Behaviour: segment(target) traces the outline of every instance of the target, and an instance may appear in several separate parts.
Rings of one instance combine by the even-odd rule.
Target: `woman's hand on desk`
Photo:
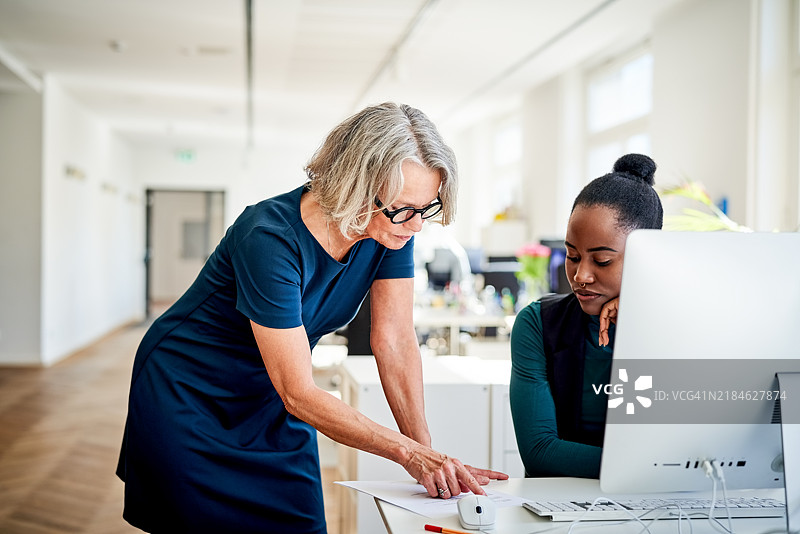
[[[471,491],[476,494],[486,494],[480,486],[486,484],[493,479],[505,480],[509,477],[504,473],[466,466],[459,460],[442,454],[427,447],[421,445],[413,451],[409,460],[403,467],[421,484],[425,487],[431,497],[440,497],[446,499],[458,494]]]
[[[599,318],[599,346],[607,346],[609,342],[609,338],[608,333],[611,323],[616,324],[619,302],[619,297],[607,301],[602,307]]]
[[[473,467],[469,465],[465,465],[465,467],[476,479],[480,485],[486,485],[492,480],[506,480],[510,477],[506,474],[501,472]]]

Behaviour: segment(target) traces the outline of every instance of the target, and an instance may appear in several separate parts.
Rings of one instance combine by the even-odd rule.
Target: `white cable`
[[[631,519],[619,522],[618,524],[628,523],[633,521],[642,525],[643,527],[642,533],[645,532],[652,534],[648,526],[643,523],[640,518],[612,499],[604,498],[596,498],[581,516],[573,521],[568,529],[567,534],[572,534],[574,528],[583,521],[583,516],[587,514],[598,505],[600,501],[610,503],[616,505],[624,512],[631,517]],[[607,524],[604,526],[611,526]]]
[[[726,486],[724,477],[721,466],[715,465],[713,460],[704,460],[702,466],[705,473],[712,481],[712,498],[710,507],[707,518],[710,525],[716,530],[725,534],[734,534],[729,506],[727,500]],[[716,504],[717,484],[718,479],[721,483],[723,488],[723,501],[728,519],[728,526],[727,528],[715,517],[714,512]]]
[[[711,502],[707,518],[709,523],[716,528],[716,525],[714,524],[715,514],[714,514],[716,502],[716,498],[717,482],[716,478],[712,476],[711,478],[712,482],[712,495]]]
[[[689,534],[693,534],[693,527],[691,519],[688,514],[685,514],[680,506],[679,507],[678,526],[678,530],[679,534],[682,534],[683,530],[682,529],[682,521],[684,517],[685,517],[689,526]]]
[[[659,520],[666,515],[671,514],[674,509],[671,505],[663,505],[663,506],[652,508],[645,512],[646,514],[662,508],[662,513],[650,519],[644,529],[638,533],[641,534],[656,521]],[[682,526],[682,522],[685,517],[689,525],[689,532],[692,534],[693,530],[691,519],[683,510],[679,503],[677,504],[678,516],[677,520],[678,522],[678,534],[683,534]]]
[[[715,466],[715,472],[718,478],[721,483],[723,492],[723,500],[725,507],[727,515],[728,525],[728,529],[732,534],[733,532],[732,520],[730,510],[727,499],[727,491],[726,482],[722,466],[719,462],[715,464],[711,463]]]
[[[676,509],[672,506],[677,506],[677,511],[678,534],[683,534],[683,520],[686,520],[689,526],[689,533],[693,534],[693,525],[690,517],[679,504],[675,505],[665,505],[654,507],[643,512],[641,516],[636,515],[617,502],[612,499],[604,498],[597,498],[582,515],[571,523],[568,534],[572,534],[574,528],[580,525],[589,527],[612,526],[608,523],[604,522],[601,524],[593,523],[585,523],[582,516],[588,513],[601,501],[613,504],[617,506],[624,512],[631,517],[631,519],[620,521],[612,524],[618,525],[635,522],[640,524],[643,528],[637,534],[651,533],[650,528],[656,521],[662,519],[665,515],[672,514]],[[658,510],[662,510],[660,514],[643,522],[641,517],[644,515]]]

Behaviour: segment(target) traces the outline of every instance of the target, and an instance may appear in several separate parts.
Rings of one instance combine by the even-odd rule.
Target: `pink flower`
[[[516,255],[518,258],[523,256],[542,257],[549,257],[551,253],[551,249],[548,247],[539,243],[530,243],[521,247],[516,251]]]

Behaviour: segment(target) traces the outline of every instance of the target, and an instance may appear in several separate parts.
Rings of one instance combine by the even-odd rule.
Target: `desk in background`
[[[590,501],[600,496],[599,481],[594,479],[562,478],[516,478],[505,481],[495,481],[489,485],[490,490],[523,497],[529,500],[565,500],[584,499]],[[557,523],[542,519],[520,506],[498,508],[495,528],[489,532],[500,534],[531,534],[545,531],[555,534],[564,534],[570,529],[571,522]],[[464,531],[459,522],[457,516],[433,519],[422,516],[374,498],[389,534],[419,534],[424,532],[424,524],[430,524]],[[754,518],[750,519],[733,519],[735,534],[762,534],[767,531],[780,532],[787,527],[785,518]],[[606,534],[640,533],[643,525],[633,522],[624,524],[591,521],[582,523],[572,531]],[[661,520],[652,524],[649,531],[655,534],[678,534],[678,520]],[[705,519],[693,519],[691,523],[693,534],[719,533]],[[784,490],[759,490],[758,495],[784,500]],[[675,494],[654,494],[650,497],[675,497]],[[687,521],[682,521],[683,532],[690,532]],[[728,497],[741,496],[741,492],[729,491]],[[625,495],[609,495],[609,498],[624,499]],[[699,495],[708,498],[710,494]]]
[[[449,328],[449,353],[456,355],[461,354],[460,337],[460,328],[505,328],[510,329],[514,321],[514,316],[509,316],[487,313],[478,313],[470,311],[462,311],[451,308],[443,308],[415,307],[414,312],[414,326],[421,329],[444,328]]]

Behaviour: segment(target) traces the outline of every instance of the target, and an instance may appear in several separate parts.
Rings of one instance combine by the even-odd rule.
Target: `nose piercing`
[[[581,288],[585,288],[586,286],[586,284],[585,283],[581,283],[580,286]]]

